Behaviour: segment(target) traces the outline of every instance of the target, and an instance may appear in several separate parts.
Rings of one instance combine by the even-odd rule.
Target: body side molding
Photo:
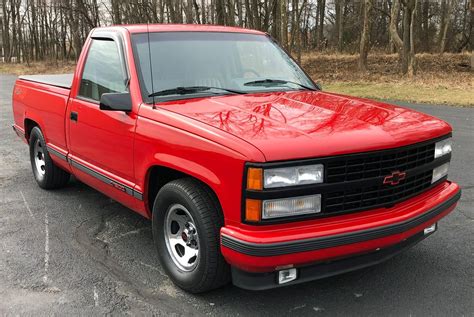
[[[50,146],[47,146],[48,151],[52,154],[61,159],[70,163],[74,167],[91,176],[103,182],[112,186],[118,190],[120,190],[135,198],[139,200],[143,200],[143,193],[136,190],[131,187],[113,179],[84,165],[73,159],[61,153]]]

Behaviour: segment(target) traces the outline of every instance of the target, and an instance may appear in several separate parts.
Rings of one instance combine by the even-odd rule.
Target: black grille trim
[[[395,153],[387,153],[383,152],[377,153],[371,153],[361,157],[355,158],[348,157],[330,160],[327,165],[326,178],[326,183],[335,183],[386,175],[390,174],[393,170],[399,170],[406,171],[432,162],[434,158],[435,142],[408,149],[401,149]]]

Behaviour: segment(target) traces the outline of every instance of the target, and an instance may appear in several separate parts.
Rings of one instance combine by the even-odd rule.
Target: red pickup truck
[[[378,263],[415,244],[436,230],[438,221],[453,210],[461,194],[459,186],[447,179],[452,147],[450,126],[437,118],[397,106],[322,91],[284,50],[266,34],[258,31],[217,26],[165,25],[130,25],[94,29],[86,41],[74,75],[23,76],[17,80],[13,93],[14,130],[29,146],[34,177],[41,188],[50,189],[65,186],[71,175],[151,220],[154,239],[162,266],[176,285],[190,292],[202,292],[222,286],[230,281],[242,288],[258,290],[299,283],[345,272]]]

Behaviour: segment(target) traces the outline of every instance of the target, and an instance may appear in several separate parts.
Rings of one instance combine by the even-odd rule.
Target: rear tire
[[[54,189],[64,187],[68,182],[70,178],[70,174],[62,169],[55,165],[50,156],[47,149],[44,137],[39,127],[34,127],[30,133],[30,140],[29,144],[30,150],[30,159],[34,177],[39,186],[44,189]]]
[[[220,251],[220,229],[224,223],[219,202],[213,193],[207,186],[192,178],[185,178],[173,181],[163,186],[158,193],[154,201],[152,222],[154,242],[157,248],[161,264],[167,274],[177,286],[191,293],[202,293],[223,286],[230,281],[230,267],[225,261]]]

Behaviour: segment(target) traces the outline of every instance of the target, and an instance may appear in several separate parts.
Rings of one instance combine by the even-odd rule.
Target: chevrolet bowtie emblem
[[[384,179],[383,184],[390,185],[398,185],[401,181],[405,180],[406,176],[406,172],[395,171],[390,175],[386,176]]]

